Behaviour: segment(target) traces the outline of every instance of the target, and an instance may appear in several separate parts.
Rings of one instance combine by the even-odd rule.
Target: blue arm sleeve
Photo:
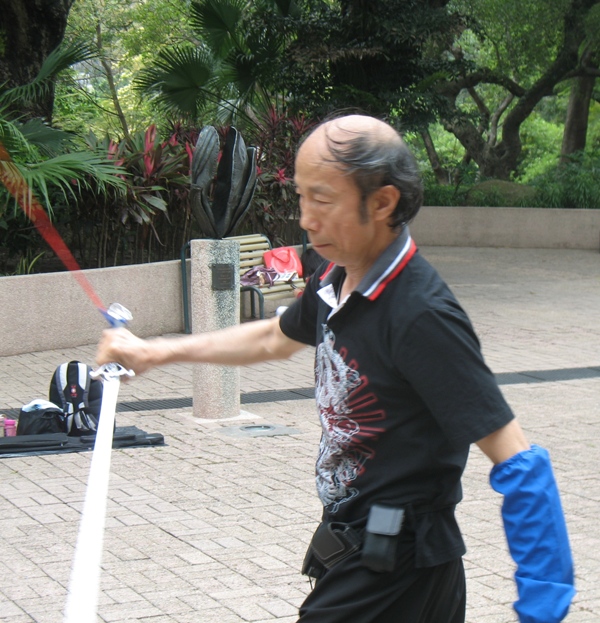
[[[490,481],[494,490],[504,495],[502,514],[506,536],[511,555],[517,566],[515,577],[519,597],[514,606],[521,623],[558,623],[564,619],[575,594],[572,556],[558,490],[547,450],[535,445],[497,465],[491,470]]]

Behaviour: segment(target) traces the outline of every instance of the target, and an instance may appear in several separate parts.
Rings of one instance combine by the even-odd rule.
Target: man
[[[318,580],[300,610],[300,623],[463,623],[465,616],[464,546],[453,512],[461,497],[460,481],[471,443],[476,443],[494,464],[491,486],[504,494],[503,518],[511,552],[517,563],[518,601],[514,604],[522,623],[548,623],[563,620],[574,593],[572,562],[561,506],[547,453],[536,446],[530,446],[481,356],[479,345],[468,318],[436,271],[419,255],[406,225],[421,207],[422,189],[415,161],[399,135],[389,125],[370,117],[354,115],[328,121],[314,130],[299,149],[294,177],[300,202],[302,228],[307,231],[314,248],[327,262],[312,276],[302,297],[280,317],[245,324],[217,332],[180,338],[142,341],[123,329],[106,331],[98,351],[98,363],[117,361],[139,373],[151,367],[177,361],[238,365],[288,357],[308,343],[316,347],[316,397],[323,431],[316,471],[317,490],[324,506],[323,519],[310,545],[302,571]]]

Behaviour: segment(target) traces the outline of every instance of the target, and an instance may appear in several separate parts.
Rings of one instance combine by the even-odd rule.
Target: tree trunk
[[[428,157],[431,166],[438,184],[443,185],[448,185],[450,181],[448,171],[442,166],[434,144],[428,129],[425,129],[420,132]]]
[[[0,78],[0,83],[9,88],[26,84],[36,76],[42,64],[51,51],[55,49],[63,40],[69,12],[74,0],[0,0]],[[25,118],[42,117],[51,122],[54,97],[54,91],[51,87],[44,99],[28,105],[26,109],[18,111]]]
[[[567,111],[561,151],[561,162],[565,162],[570,154],[579,151],[583,151],[586,145],[589,111],[596,77],[584,76],[576,79],[571,89]]]

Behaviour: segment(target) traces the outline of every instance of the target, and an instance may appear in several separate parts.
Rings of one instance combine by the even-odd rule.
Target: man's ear
[[[376,190],[372,196],[373,201],[372,216],[374,220],[385,221],[387,222],[392,215],[400,199],[401,194],[399,189],[391,185],[385,185]]]

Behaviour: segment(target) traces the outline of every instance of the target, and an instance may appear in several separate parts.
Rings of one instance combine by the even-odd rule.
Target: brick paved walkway
[[[118,423],[165,434],[167,445],[156,448],[121,449],[113,452],[98,619],[105,622],[180,623],[291,622],[310,585],[298,570],[320,512],[312,476],[319,435],[313,400],[245,403],[241,420],[197,421],[189,408],[119,412]],[[443,274],[473,319],[489,365],[498,374],[532,371],[553,372],[501,387],[532,441],[549,448],[562,494],[575,557],[578,593],[566,623],[600,622],[600,531],[598,524],[600,489],[600,375],[598,312],[600,308],[600,256],[594,252],[573,251],[427,248],[422,251]],[[91,453],[0,459],[0,617],[6,623],[59,623],[62,616]],[[514,599],[513,567],[506,550],[499,514],[500,497],[486,483],[490,464],[474,447],[464,479],[464,498],[458,517],[467,543],[468,623],[509,623],[516,620],[510,605]],[[44,397],[55,366],[72,358],[93,363],[94,345],[0,358],[0,408],[17,408],[34,398]],[[312,386],[312,354],[309,348],[289,362],[264,364],[241,370],[242,393]],[[175,364],[122,386],[121,402],[191,397],[191,367]],[[254,437],[240,433],[241,425],[268,423],[287,435]]]

